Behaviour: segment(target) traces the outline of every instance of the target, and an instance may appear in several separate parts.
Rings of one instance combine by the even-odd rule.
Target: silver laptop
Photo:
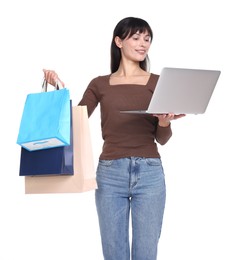
[[[119,111],[125,113],[135,113],[162,114],[171,113],[178,114],[203,114],[206,110],[212,95],[221,72],[217,70],[189,69],[187,68],[163,68],[162,70],[147,110],[127,111]]]

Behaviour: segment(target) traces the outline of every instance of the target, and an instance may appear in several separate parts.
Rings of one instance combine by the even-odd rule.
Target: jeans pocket
[[[113,163],[113,160],[99,160],[97,168],[96,175],[108,174],[107,173],[109,172],[109,167],[111,167]]]
[[[150,166],[161,166],[162,165],[161,160],[160,158],[146,158],[146,163]]]
[[[110,166],[111,166],[113,162],[113,160],[101,160],[103,159],[99,160],[99,165],[102,166],[107,166],[105,167]]]

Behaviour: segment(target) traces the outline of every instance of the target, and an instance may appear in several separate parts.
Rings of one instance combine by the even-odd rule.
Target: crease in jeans
[[[139,158],[130,158],[130,164],[129,174],[130,176],[129,181],[129,185],[130,195],[131,193],[133,188],[136,186],[139,179],[140,165],[138,163]]]

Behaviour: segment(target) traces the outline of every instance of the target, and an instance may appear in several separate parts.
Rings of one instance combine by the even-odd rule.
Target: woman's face
[[[143,61],[146,57],[148,53],[151,43],[151,38],[147,31],[143,33],[136,32],[135,34],[128,38],[128,36],[126,39],[122,40],[118,37],[116,39],[116,43],[117,45],[120,49],[122,54],[122,58],[124,58],[137,62]]]

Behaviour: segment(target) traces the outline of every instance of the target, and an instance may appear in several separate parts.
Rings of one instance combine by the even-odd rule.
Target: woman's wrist
[[[159,126],[162,127],[166,127],[170,126],[170,121],[168,122],[161,122],[163,123],[159,122]]]

